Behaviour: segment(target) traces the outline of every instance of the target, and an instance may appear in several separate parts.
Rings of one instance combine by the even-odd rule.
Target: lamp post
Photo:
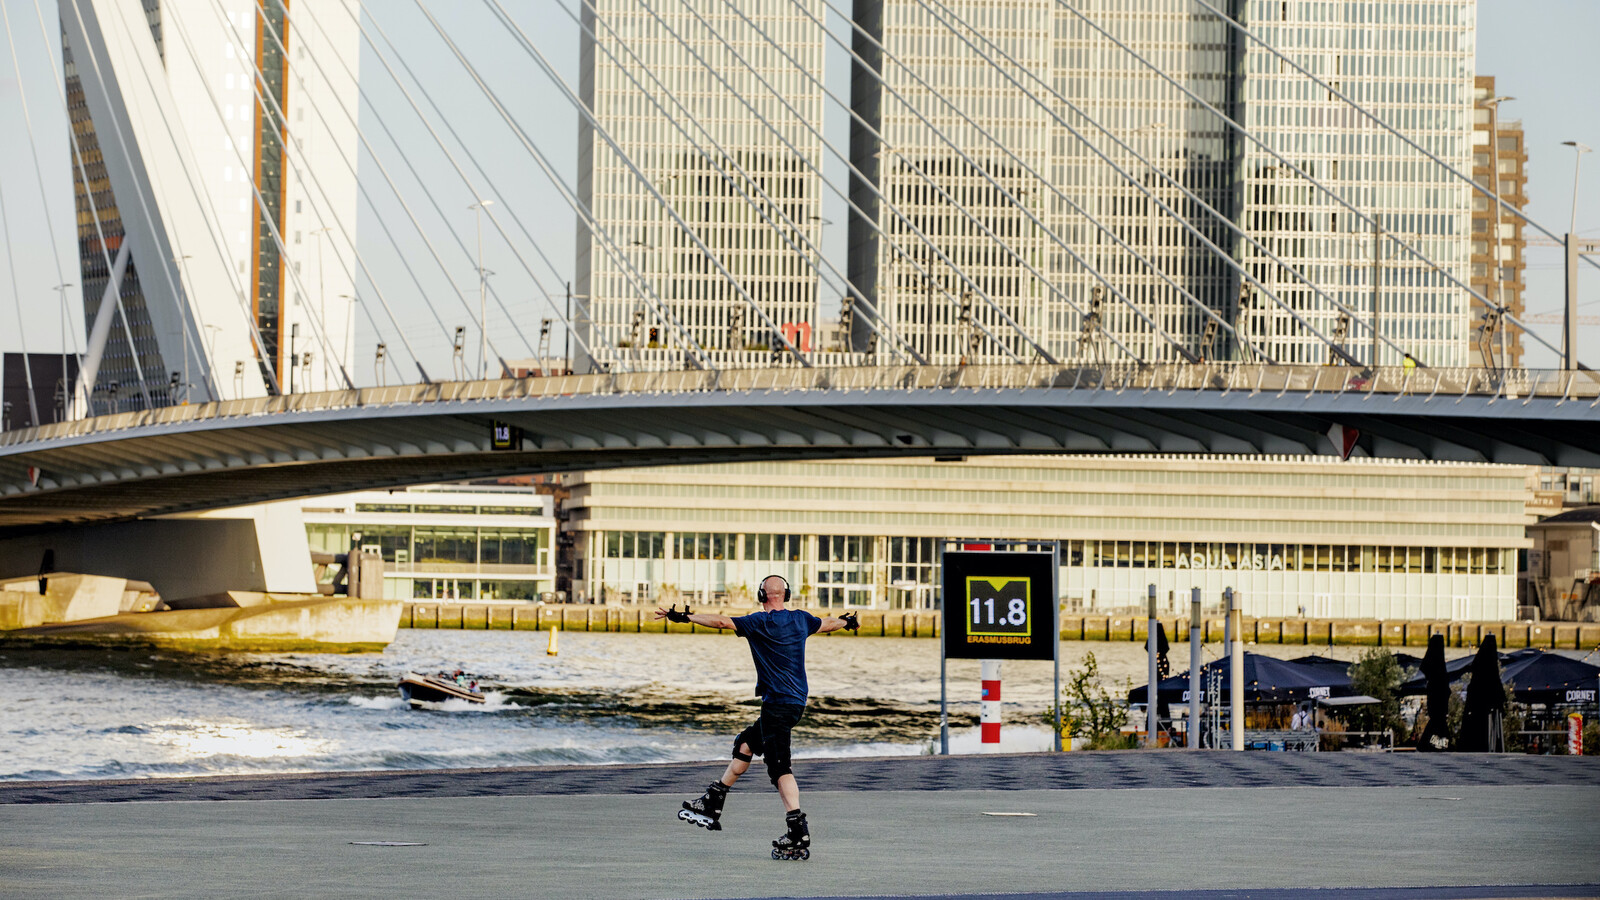
[[[63,395],[63,403],[60,415],[64,421],[68,416],[68,410],[71,402],[66,399],[72,393],[69,389],[69,377],[67,359],[67,331],[68,333],[66,306],[67,302],[66,289],[75,286],[71,283],[62,283],[52,287],[58,294],[58,306],[61,312],[62,338],[62,365],[61,380]]]
[[[1499,159],[1498,108],[1501,103],[1514,100],[1514,97],[1501,95],[1480,101],[1480,105],[1488,108],[1490,115],[1491,183],[1494,202],[1491,248],[1492,252],[1491,269],[1494,301],[1502,319],[1505,311],[1504,293],[1501,275],[1501,215]],[[1499,324],[1499,367],[1502,371],[1507,365],[1507,331],[1502,320]]]
[[[207,359],[211,360],[215,358],[215,338],[217,333],[223,330],[222,326],[216,325],[203,325],[207,332]]]
[[[1577,368],[1575,351],[1577,319],[1577,272],[1576,215],[1578,203],[1579,179],[1583,155],[1593,150],[1586,145],[1575,140],[1561,142],[1565,146],[1573,147],[1575,151],[1574,178],[1569,229],[1566,240],[1566,299],[1563,336],[1563,367],[1569,370]]]
[[[319,325],[325,337],[328,333],[326,317],[326,295],[323,247],[326,234],[332,230],[332,226],[328,226],[310,232],[317,237],[318,273],[318,309]],[[309,369],[306,376],[309,383],[310,375]]]
[[[494,201],[481,199],[467,208],[474,210],[477,223],[477,266],[479,274],[480,292],[480,379],[486,379],[487,375],[486,291],[486,281],[488,273],[482,266],[482,240],[481,217],[484,208],[493,205]]]
[[[188,309],[186,282],[186,267],[184,261],[190,259],[193,255],[185,255],[174,256],[173,260],[179,272],[179,287],[183,295],[180,299],[184,301],[184,316],[180,316],[180,321],[193,310]],[[183,337],[183,361],[182,378],[185,389],[186,401],[190,382],[189,361],[189,331],[186,324],[182,327]]]
[[[816,284],[814,300],[814,304],[820,306],[821,290],[823,283],[823,277],[820,262],[825,250],[823,246],[826,232],[826,227],[833,224],[831,220],[819,215],[809,215],[806,221],[819,223],[816,244],[817,251],[813,263],[813,268],[816,279]]]
[[[641,358],[641,349],[642,337],[641,328],[643,313],[643,301],[635,305],[634,326],[630,335],[630,350],[636,368]],[[654,245],[639,239],[629,241],[630,246],[637,247],[653,256],[658,248]],[[639,267],[644,280],[648,285],[652,271],[648,265],[649,256],[641,255]],[[658,283],[654,287],[659,297],[661,288]]]
[[[1561,144],[1575,149],[1574,183],[1571,206],[1571,217],[1569,227],[1569,233],[1576,233],[1576,215],[1578,203],[1579,178],[1581,167],[1582,155],[1592,152],[1592,148],[1578,141],[1565,141]]]
[[[356,295],[351,294],[339,294],[339,299],[348,301],[345,305],[347,313],[347,325],[343,341],[340,346],[341,358],[341,366],[346,349],[353,355],[354,347],[354,307],[357,301]],[[331,363],[328,359],[324,359],[325,379],[332,381]]]

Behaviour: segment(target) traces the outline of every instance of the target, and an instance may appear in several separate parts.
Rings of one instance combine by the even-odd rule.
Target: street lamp
[[[643,305],[642,300],[636,306],[630,340],[631,346],[631,355],[636,365],[641,357],[641,329],[643,321]],[[629,241],[630,246],[649,251],[651,255],[655,255],[658,247],[639,239]],[[642,257],[640,267],[641,273],[648,288],[651,273],[648,263],[648,257]],[[658,283],[655,288],[659,297],[661,288]],[[660,267],[658,262],[658,277]]]
[[[345,305],[347,316],[347,324],[343,339],[340,344],[340,363],[341,367],[347,351],[352,354],[354,350],[354,308],[357,302],[357,297],[352,294],[339,294],[339,299],[347,301]],[[324,357],[324,374],[326,382],[332,380],[331,360]]]
[[[185,261],[193,256],[185,254],[173,257],[173,261],[178,270],[179,276],[178,284],[181,294],[180,299],[185,307],[183,311],[184,315],[180,316],[180,322],[189,314],[193,312],[188,306],[186,292]],[[189,331],[186,324],[182,327],[183,339],[183,367],[182,372],[183,382],[186,386],[190,383],[189,360]],[[187,400],[187,386],[185,390]]]
[[[477,223],[477,266],[480,278],[480,379],[487,379],[486,287],[486,280],[489,273],[482,266],[482,240],[481,217],[484,208],[493,205],[494,201],[480,199],[477,203],[470,205],[469,209],[474,210]]]
[[[207,355],[208,367],[215,356],[215,338],[217,333],[223,330],[221,325],[207,324],[202,327],[208,332],[207,343]]]
[[[309,232],[317,237],[318,265],[318,309],[319,325],[323,330],[324,336],[328,335],[326,316],[326,295],[323,247],[325,240],[324,236],[333,229],[332,225]],[[309,385],[310,374],[308,370],[307,377]]]
[[[1501,203],[1500,198],[1498,108],[1501,103],[1517,99],[1503,94],[1480,101],[1481,105],[1487,107],[1490,113],[1491,183],[1494,202],[1494,214],[1492,222],[1492,282],[1497,312],[1502,318],[1506,310],[1501,272]],[[1499,330],[1499,368],[1504,369],[1507,364],[1507,330],[1502,326]]]
[[[1562,145],[1575,148],[1575,158],[1574,181],[1571,209],[1571,220],[1569,226],[1569,234],[1576,233],[1576,214],[1578,203],[1579,177],[1583,155],[1592,152],[1592,148],[1578,141],[1563,141]]]
[[[1582,156],[1593,149],[1578,141],[1563,141],[1562,145],[1573,147],[1575,151],[1574,178],[1569,229],[1566,240],[1567,261],[1565,266],[1567,282],[1565,317],[1563,333],[1563,367],[1570,370],[1576,367],[1575,346],[1576,342],[1577,312],[1577,274],[1576,215],[1578,203],[1579,181]]]
[[[819,215],[808,215],[807,222],[818,222],[818,234],[816,242],[816,254],[812,265],[816,279],[816,284],[814,302],[820,303],[823,284],[823,276],[821,268],[821,258],[824,252],[824,243],[827,226],[835,223]]]
[[[62,338],[62,366],[61,379],[63,394],[63,405],[61,415],[62,420],[68,417],[67,411],[70,407],[70,403],[66,402],[66,397],[70,392],[68,388],[67,340],[68,328],[67,322],[68,316],[66,311],[67,303],[66,289],[74,285],[71,283],[62,283],[52,287],[58,294],[58,306],[61,312]]]

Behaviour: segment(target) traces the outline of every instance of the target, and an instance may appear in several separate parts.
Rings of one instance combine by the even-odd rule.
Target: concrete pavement
[[[1130,897],[1185,890],[1217,891],[1211,897],[1286,896],[1315,887],[1324,898],[1379,897],[1600,896],[1600,760],[1405,755],[1168,752],[864,760],[806,760],[796,763],[815,842],[810,862],[772,862],[769,842],[782,831],[781,808],[757,765],[730,797],[721,833],[680,824],[673,815],[720,767],[705,765],[386,773],[0,786],[0,896],[11,897],[845,897],[1014,893]],[[409,841],[423,846],[365,846],[356,841]],[[1177,777],[1199,786],[1159,784]]]

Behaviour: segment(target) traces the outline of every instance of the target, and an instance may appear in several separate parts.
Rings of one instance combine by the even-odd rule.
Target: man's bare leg
[[[732,787],[737,781],[748,769],[750,765],[749,761],[735,758],[730,761],[720,781],[725,786]],[[751,754],[748,744],[741,743],[740,752],[747,756]]]
[[[796,779],[792,774],[785,774],[778,779],[776,787],[787,812],[792,812],[799,809],[799,791]]]

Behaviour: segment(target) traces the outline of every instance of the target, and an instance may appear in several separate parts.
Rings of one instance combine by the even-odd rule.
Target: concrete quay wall
[[[183,650],[213,650],[343,652],[379,652],[394,640],[402,604],[393,600],[311,596],[296,598],[251,606],[174,610],[120,614],[0,632],[0,645],[151,645]]]
[[[1492,633],[1501,648],[1592,649],[1600,646],[1600,623],[1524,622],[1450,622],[1347,619],[1247,618],[1242,625],[1245,642],[1264,644],[1425,647],[1432,633],[1444,634],[1448,647],[1472,647]],[[569,631],[700,633],[717,630],[653,619],[654,607],[581,605],[484,604],[417,601],[403,604],[399,627],[481,630],[548,630],[553,627]],[[1064,640],[1144,642],[1148,623],[1145,617],[1072,615],[1061,618],[1061,635]],[[938,637],[939,615],[931,611],[860,610],[860,636]],[[1189,617],[1158,617],[1172,642],[1187,640]],[[1207,642],[1223,641],[1224,618],[1204,618],[1202,625]],[[852,637],[852,632],[840,631],[828,636]]]

